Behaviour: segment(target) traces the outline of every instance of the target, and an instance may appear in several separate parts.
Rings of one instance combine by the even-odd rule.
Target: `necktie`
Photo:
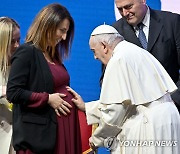
[[[137,24],[139,25],[137,26],[139,30],[139,34],[138,37],[140,42],[144,49],[147,49],[147,42],[145,34],[143,30],[144,23],[143,25],[143,23],[139,23],[141,24]]]

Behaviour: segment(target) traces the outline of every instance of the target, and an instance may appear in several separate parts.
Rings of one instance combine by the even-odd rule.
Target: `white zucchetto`
[[[104,25],[106,24],[102,25],[101,25],[95,28],[91,34],[91,36],[93,36],[101,34],[118,34],[118,31],[113,27],[109,25]]]

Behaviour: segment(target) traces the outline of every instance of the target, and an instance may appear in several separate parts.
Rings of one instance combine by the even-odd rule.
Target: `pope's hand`
[[[71,88],[67,86],[68,87],[66,87],[69,92],[71,92],[74,96],[74,98],[72,100],[75,104],[81,111],[85,111],[85,104],[83,100],[80,95]]]

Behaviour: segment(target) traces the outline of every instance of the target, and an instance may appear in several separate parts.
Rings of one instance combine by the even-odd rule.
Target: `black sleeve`
[[[31,45],[23,44],[25,45],[22,45],[17,49],[15,53],[12,57],[11,62],[12,63],[8,81],[7,86],[7,99],[11,102],[16,104],[19,103],[25,103],[29,100],[32,93],[31,91],[27,90],[27,84],[28,82],[31,64],[31,62],[33,58],[33,47],[29,46]]]
[[[174,23],[174,33],[176,44],[177,53],[178,57],[178,62],[179,70],[180,72],[180,27],[179,29],[180,25],[180,15],[176,15],[176,18],[173,23]],[[177,106],[180,112],[180,75],[179,74],[179,79],[177,83],[176,84],[178,88],[178,90],[174,93],[172,94],[172,98],[175,102],[175,103],[179,105],[179,106]]]

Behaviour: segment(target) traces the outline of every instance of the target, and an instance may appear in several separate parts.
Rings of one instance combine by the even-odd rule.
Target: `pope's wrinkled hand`
[[[74,98],[72,100],[75,104],[81,111],[85,111],[85,104],[83,100],[80,95],[71,88],[67,86],[68,87],[66,87],[69,92],[71,92],[74,96]]]

